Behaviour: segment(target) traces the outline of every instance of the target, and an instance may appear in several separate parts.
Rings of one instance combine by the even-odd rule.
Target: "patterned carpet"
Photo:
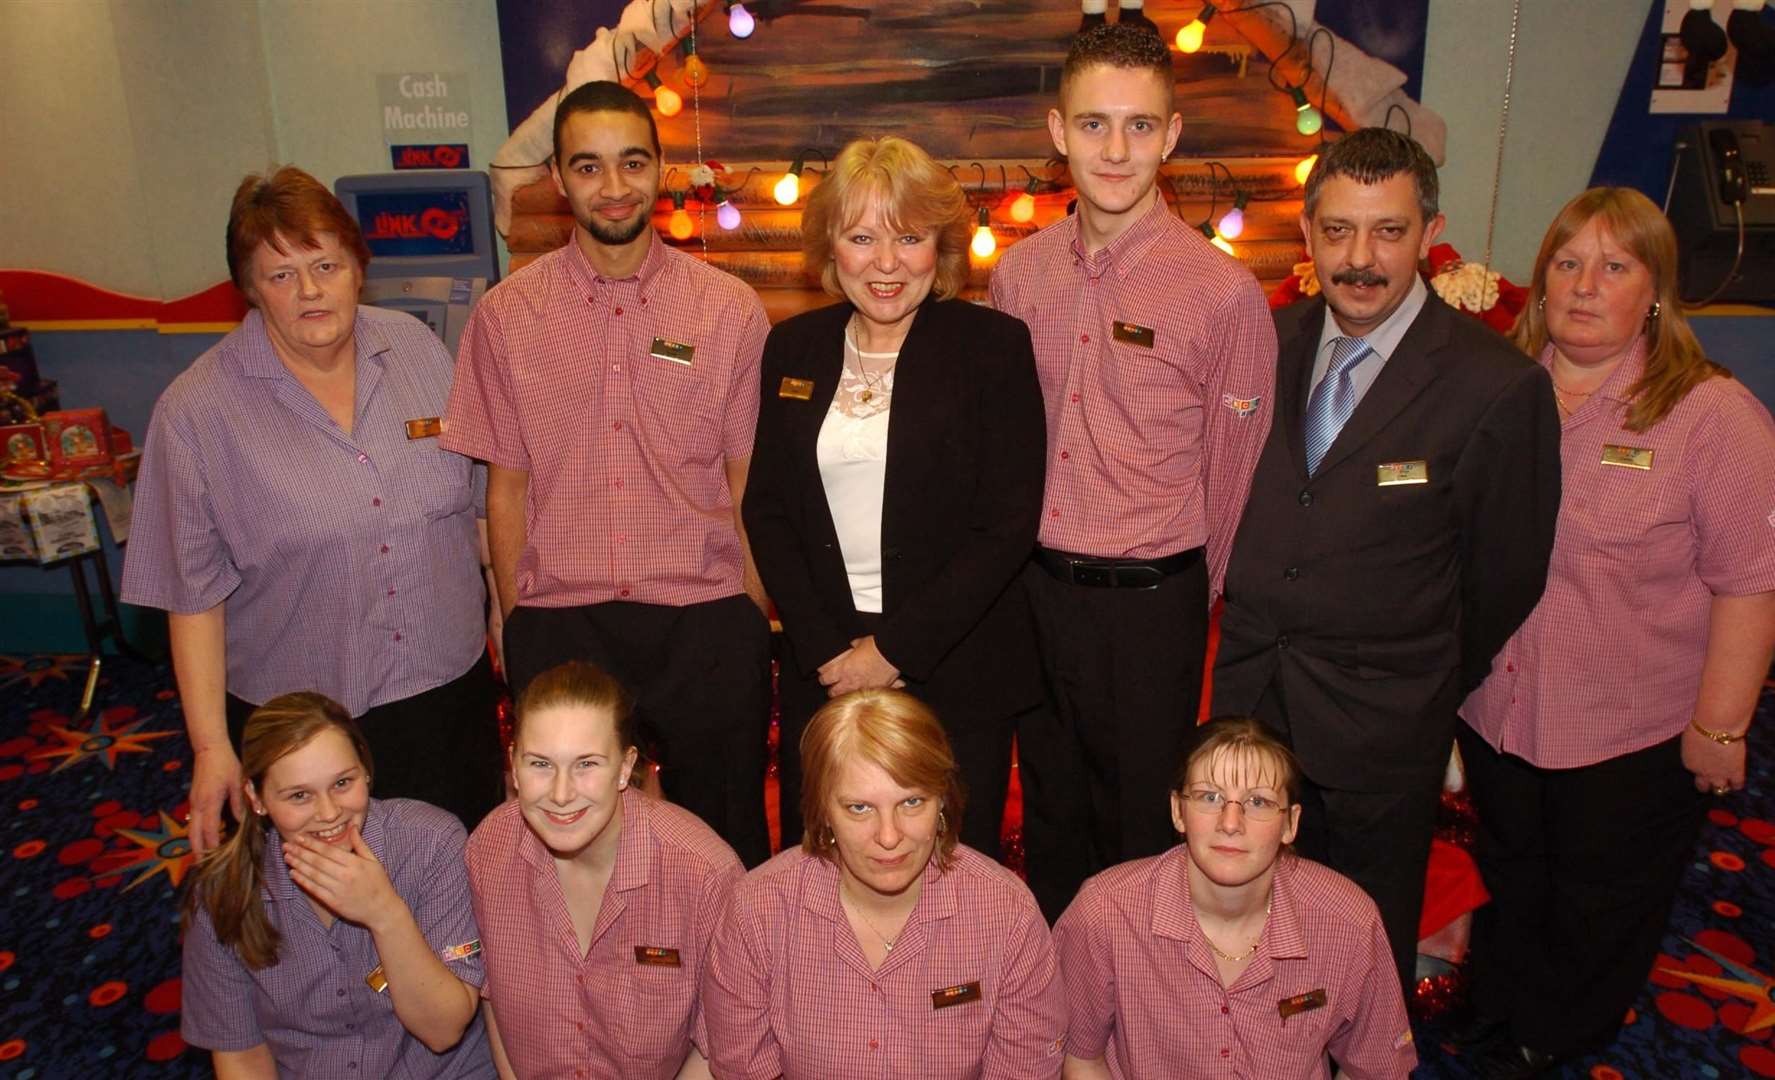
[[[21,1080],[209,1076],[207,1054],[187,1049],[177,1033],[180,1001],[177,893],[190,861],[182,821],[190,755],[167,667],[107,658],[89,721],[73,725],[85,676],[84,656],[0,657],[0,898],[0,1077]],[[1712,811],[1659,962],[1620,1039],[1606,1052],[1566,1070],[1568,1076],[1592,1079],[1775,1076],[1775,997],[1775,823],[1775,761],[1765,737],[1752,741],[1753,775],[1748,789]],[[1434,1019],[1418,1025],[1422,1078],[1458,1078],[1470,1075],[1462,1060],[1440,1048]],[[1759,718],[1764,733],[1775,718],[1775,694],[1765,694]]]

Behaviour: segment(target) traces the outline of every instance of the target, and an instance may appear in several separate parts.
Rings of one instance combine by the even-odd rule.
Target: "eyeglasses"
[[[1229,801],[1223,792],[1213,789],[1199,788],[1182,793],[1191,811],[1206,816],[1222,814]],[[1253,821],[1264,822],[1275,820],[1286,806],[1262,795],[1250,794],[1237,802],[1246,818]]]

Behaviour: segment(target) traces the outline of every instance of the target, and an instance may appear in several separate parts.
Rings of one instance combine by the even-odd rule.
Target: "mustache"
[[[1364,286],[1384,286],[1390,283],[1387,277],[1371,269],[1345,268],[1339,270],[1332,275],[1331,280],[1334,284]]]

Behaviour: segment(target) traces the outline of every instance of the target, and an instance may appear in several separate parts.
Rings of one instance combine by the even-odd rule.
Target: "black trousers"
[[[660,766],[660,781],[667,798],[698,815],[730,845],[749,868],[771,855],[763,798],[769,715],[769,627],[758,609],[744,594],[696,604],[673,606],[618,602],[563,608],[517,606],[505,622],[504,639],[509,681],[515,698],[536,674],[569,660],[589,661],[613,674],[633,693],[643,752]]]
[[[411,798],[431,803],[455,814],[471,832],[485,815],[504,799],[505,754],[499,738],[497,713],[500,689],[485,651],[473,666],[455,680],[407,698],[375,706],[355,718],[373,755],[372,792],[377,798]],[[231,694],[226,697],[226,715],[230,740],[238,753],[247,718],[257,706]]]
[[[1171,782],[1199,712],[1208,630],[1207,569],[1200,559],[1193,567],[1172,575],[1151,589],[1089,587],[1060,582],[1032,562],[1024,573],[1044,671],[1054,709],[1052,717],[1037,715],[1017,729],[1019,760],[1025,796],[1025,843],[1030,887],[1051,919],[1056,902],[1064,909],[1086,876],[1117,863],[1164,852],[1177,842],[1168,807]]]
[[[928,685],[909,680],[906,689],[932,707],[943,725],[961,773],[966,799],[959,832],[959,841],[995,859],[1000,858],[1004,806],[1009,779],[1013,718],[1012,710],[994,709],[973,702],[953,701],[931,692]],[[800,738],[814,712],[828,700],[826,688],[819,683],[817,674],[804,677],[787,657],[779,666],[778,684],[780,705],[779,756],[780,814],[783,849],[800,843],[804,826],[801,812],[802,776],[799,748]],[[866,635],[876,634],[884,618],[877,613],[856,613]]]
[[[1473,999],[1478,1013],[1507,1021],[1516,1042],[1559,1057],[1583,1053],[1612,1039],[1647,978],[1665,931],[1684,869],[1692,856],[1705,805],[1680,757],[1680,737],[1592,765],[1569,769],[1541,769],[1514,755],[1499,753],[1463,723],[1457,733],[1478,818],[1477,861],[1493,902],[1476,912],[1472,945]]]
[[[1379,911],[1406,999],[1415,983],[1416,958],[1427,868],[1444,774],[1440,768],[1385,790],[1348,790],[1323,786],[1315,781],[1304,761],[1300,798],[1302,817],[1294,848],[1299,855],[1323,863],[1354,881],[1373,899]],[[1290,730],[1279,688],[1272,683],[1259,700],[1255,717],[1285,737]]]

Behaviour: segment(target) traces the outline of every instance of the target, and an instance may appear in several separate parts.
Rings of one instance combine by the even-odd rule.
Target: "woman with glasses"
[[[1170,793],[1172,820],[1185,841],[1164,854],[1117,865],[1088,880],[1053,932],[1070,1011],[1064,1078],[1254,1075],[1283,1080],[1331,1077],[1328,1056],[1350,1078],[1405,1078],[1417,1060],[1388,942],[1374,902],[1349,879],[1287,850],[1299,827],[1298,768],[1290,750],[1254,719],[1222,718],[1200,728]]]

